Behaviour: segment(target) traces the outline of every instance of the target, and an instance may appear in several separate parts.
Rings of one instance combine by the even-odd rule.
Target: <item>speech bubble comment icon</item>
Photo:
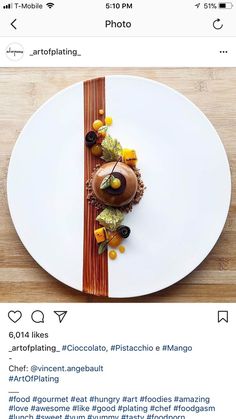
[[[31,318],[33,321],[33,322],[38,323],[44,323],[44,314],[43,312],[39,310],[35,310],[33,313],[32,311]]]

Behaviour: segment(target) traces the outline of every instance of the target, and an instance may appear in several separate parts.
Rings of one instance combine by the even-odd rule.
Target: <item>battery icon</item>
[[[219,3],[219,8],[222,9],[231,9],[233,6],[232,2],[226,2],[224,3]]]

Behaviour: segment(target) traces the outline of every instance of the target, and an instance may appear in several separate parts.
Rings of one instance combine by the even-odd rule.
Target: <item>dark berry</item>
[[[97,139],[97,135],[94,131],[90,131],[86,134],[85,138],[85,142],[88,147],[91,147],[96,143]]]
[[[123,237],[121,238],[128,238],[131,232],[130,228],[127,226],[122,225],[117,228],[117,232]]]

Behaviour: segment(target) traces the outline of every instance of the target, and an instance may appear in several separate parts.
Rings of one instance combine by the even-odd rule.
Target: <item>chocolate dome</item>
[[[111,174],[115,164],[115,162],[110,162],[104,164],[98,169],[93,178],[92,183],[92,188],[95,195],[98,200],[104,204],[115,207],[121,207],[126,205],[130,203],[133,199],[137,191],[138,183],[137,178],[133,170],[127,165],[123,163],[119,162],[116,166],[114,171],[114,175],[120,178],[121,182],[121,186],[120,190],[116,190],[112,191],[111,188],[104,189],[100,189],[100,186],[103,180],[106,176]]]

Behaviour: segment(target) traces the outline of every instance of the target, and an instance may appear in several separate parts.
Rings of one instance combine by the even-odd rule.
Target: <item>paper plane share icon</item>
[[[64,319],[67,313],[67,311],[54,311],[54,313],[58,316],[60,324],[61,322],[62,324],[62,322]]]

